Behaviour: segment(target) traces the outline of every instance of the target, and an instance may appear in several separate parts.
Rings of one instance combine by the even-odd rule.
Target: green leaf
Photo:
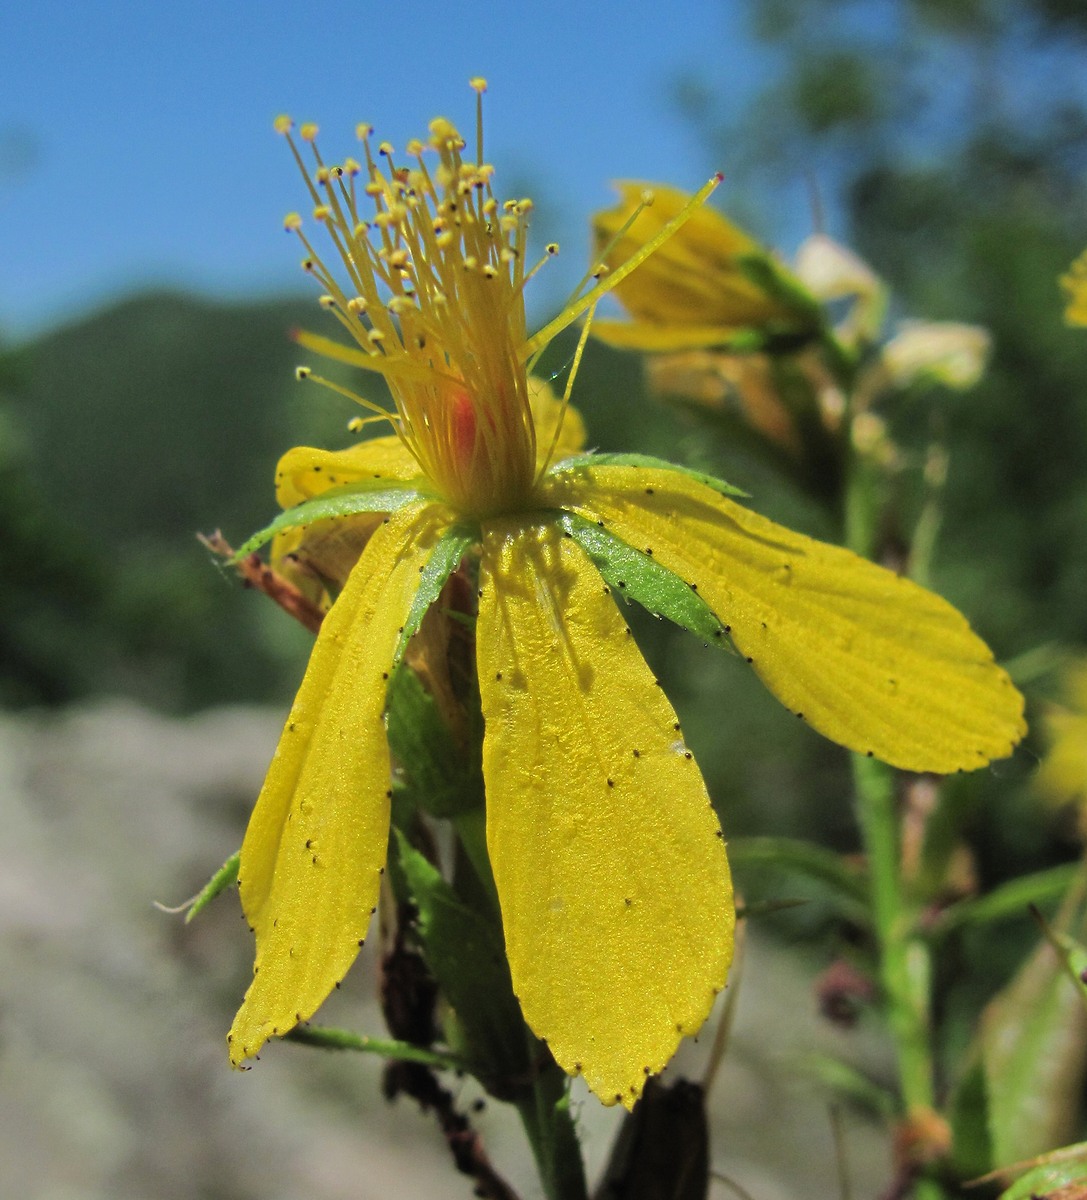
[[[409,639],[418,629],[430,605],[436,600],[449,577],[459,564],[469,547],[479,539],[478,527],[458,524],[449,528],[442,536],[420,574],[419,586],[404,624],[394,658],[394,665],[398,664],[404,653]]]
[[[442,993],[454,1011],[475,1074],[496,1095],[508,1098],[531,1077],[527,1035],[517,1000],[514,995],[500,929],[464,904],[436,868],[397,831],[396,838],[400,865],[418,915],[418,933],[428,965]]]
[[[748,493],[716,477],[650,455],[630,453],[589,453],[566,458],[559,466],[559,472],[574,471],[581,467],[606,466],[612,465],[642,467],[674,471],[694,479],[722,494],[742,498],[750,498]]]
[[[1045,1200],[1048,1196],[1056,1200],[1072,1200],[1087,1195],[1087,1147],[1080,1162],[1061,1165],[1049,1164],[1033,1168],[1020,1177],[1014,1184],[1001,1194],[1000,1200]],[[1082,1191],[1061,1191],[1077,1184],[1081,1187]]]
[[[1066,894],[1076,874],[1080,869],[1079,864],[1068,864],[1023,876],[1000,885],[988,894],[959,902],[946,910],[932,930],[934,934],[942,936],[954,930],[969,926],[977,926],[1011,918],[1026,916],[1031,905],[1061,898]]]
[[[375,1038],[338,1028],[307,1025],[300,1025],[291,1030],[283,1039],[330,1050],[350,1050],[378,1055],[385,1058],[418,1063],[442,1070],[463,1070],[466,1063],[450,1052],[434,1051],[399,1040]]]
[[[1042,929],[1044,936],[1057,954],[1081,1001],[1087,1004],[1087,948],[1079,941],[1068,934],[1052,927],[1037,909],[1031,906],[1031,913]]]
[[[356,484],[330,490],[282,513],[266,527],[252,536],[236,551],[233,561],[238,561],[262,547],[280,532],[322,520],[340,519],[364,513],[387,512],[395,511],[409,503],[426,497],[414,484],[393,485],[383,482],[379,487]]]
[[[798,839],[764,836],[733,839],[728,844],[729,859],[735,869],[764,866],[772,867],[810,879],[826,886],[844,898],[867,906],[868,898],[868,884],[863,872],[845,861],[840,855],[816,845]]]
[[[1011,981],[986,1007],[981,1016],[980,1045],[988,1099],[988,1122],[994,1163],[1008,1163],[1029,1158],[1067,1141],[1074,1129],[1085,1059],[1085,1024],[1081,999],[1065,978],[1065,965],[1049,944],[1042,942]]]
[[[616,595],[636,601],[654,615],[666,617],[708,641],[728,646],[726,628],[705,602],[684,580],[643,552],[635,549],[603,528],[575,514],[564,511],[557,515],[557,523],[588,555]]]
[[[416,806],[434,817],[447,818],[458,816],[481,803],[483,792],[478,755],[466,755],[441,716],[437,703],[415,673],[402,664],[390,681],[388,696],[388,732],[390,747],[401,772],[398,789]]]

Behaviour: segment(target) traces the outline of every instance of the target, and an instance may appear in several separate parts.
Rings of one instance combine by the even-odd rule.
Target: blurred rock
[[[224,1034],[250,974],[251,942],[233,892],[223,896],[191,925],[153,908],[152,900],[173,904],[192,894],[237,846],[278,734],[281,715],[265,709],[221,709],[177,721],[117,702],[67,712],[0,716],[0,1138],[0,1196],[32,1200],[358,1200],[406,1196],[458,1200],[471,1196],[471,1182],[455,1174],[434,1123],[403,1103],[390,1107],[380,1099],[380,1061],[270,1045],[250,1073],[227,1068]],[[755,942],[749,955],[733,1043],[711,1095],[712,1164],[761,1200],[839,1194],[826,1098],[812,1085],[796,1084],[795,1057],[816,1044],[825,1050],[858,1045],[817,1021],[810,977],[791,955]],[[540,1196],[515,1117],[498,1104],[473,1117],[497,1166],[528,1200]],[[368,958],[325,1006],[321,1019],[369,1032],[381,1032]],[[873,1194],[887,1177],[886,1149],[880,1132],[853,1121],[846,1135],[855,1195]],[[580,1125],[591,1164],[602,1164],[617,1116],[579,1093]],[[709,1033],[685,1052],[692,1076],[702,1069]],[[464,1083],[460,1095],[466,1108],[479,1092]]]

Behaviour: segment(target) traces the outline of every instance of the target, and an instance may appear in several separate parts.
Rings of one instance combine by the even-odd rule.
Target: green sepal
[[[443,719],[434,698],[411,669],[402,664],[391,679],[388,692],[388,735],[390,748],[400,771],[394,785],[397,794],[408,799],[418,808],[437,818],[454,818],[481,804],[483,795],[481,768],[476,756],[466,754]]]
[[[350,1050],[378,1055],[384,1058],[417,1063],[441,1070],[463,1070],[466,1064],[453,1053],[427,1049],[408,1042],[386,1038],[376,1038],[338,1028],[302,1024],[293,1029],[282,1039],[330,1050]]]
[[[637,602],[655,616],[665,617],[708,641],[728,645],[727,629],[705,602],[683,579],[648,555],[634,548],[597,524],[570,512],[562,511],[557,514],[557,523],[586,553],[615,594]]]
[[[230,856],[208,881],[187,907],[184,921],[188,923],[224,890],[235,883],[239,874],[240,850]]]
[[[532,1075],[525,1029],[518,1003],[514,995],[500,930],[464,904],[435,867],[396,830],[396,843],[400,867],[418,915],[417,930],[428,966],[453,1012],[473,1071],[488,1090],[503,1098],[512,1098]]]
[[[232,562],[237,562],[259,549],[279,533],[319,521],[345,518],[366,513],[393,512],[414,501],[429,497],[414,484],[392,485],[384,482],[378,486],[356,484],[332,489],[283,512],[268,525],[250,537],[235,553]]]
[[[654,456],[634,453],[587,453],[566,458],[556,467],[556,473],[575,471],[581,467],[606,466],[628,466],[671,471],[685,475],[724,495],[741,498],[751,498],[748,493],[714,476]]]
[[[469,547],[480,538],[478,527],[458,523],[447,529],[441,537],[420,573],[419,586],[404,623],[393,661],[394,666],[398,665],[405,651],[410,637],[417,632],[429,607],[438,597],[447,580],[459,564]]]
[[[778,264],[769,254],[755,253],[737,256],[735,263],[740,272],[770,297],[792,310],[810,331],[821,328],[824,322],[823,307],[817,299],[796,276]]]

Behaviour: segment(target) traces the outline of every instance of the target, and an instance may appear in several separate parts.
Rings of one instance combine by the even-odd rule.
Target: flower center
[[[308,253],[302,265],[326,289],[322,304],[336,315],[362,351],[341,357],[385,376],[396,411],[388,412],[357,396],[379,418],[388,419],[440,494],[460,511],[476,516],[514,509],[532,492],[536,447],[522,347],[526,340],[523,288],[527,278],[524,261],[530,200],[498,202],[491,191],[492,167],[483,161],[481,121],[477,162],[462,158],[465,142],[454,126],[443,118],[431,122],[429,144],[407,143],[408,167],[396,164],[392,145],[382,142],[373,155],[370,127],[358,127],[366,164],[348,158],[342,165],[326,166],[316,148],[316,126],[302,125],[300,138],[311,146],[317,166],[312,179],[290,134],[291,122],[280,117],[276,128],[288,137],[314,201],[313,217],[326,228],[346,272],[346,286],[328,269],[302,231],[301,217],[292,213],[284,224],[301,237]]]

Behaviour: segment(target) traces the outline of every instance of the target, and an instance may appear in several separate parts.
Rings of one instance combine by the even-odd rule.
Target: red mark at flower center
[[[461,471],[470,467],[473,460],[477,433],[477,414],[471,398],[467,392],[458,390],[451,396],[451,431],[455,462]]]

